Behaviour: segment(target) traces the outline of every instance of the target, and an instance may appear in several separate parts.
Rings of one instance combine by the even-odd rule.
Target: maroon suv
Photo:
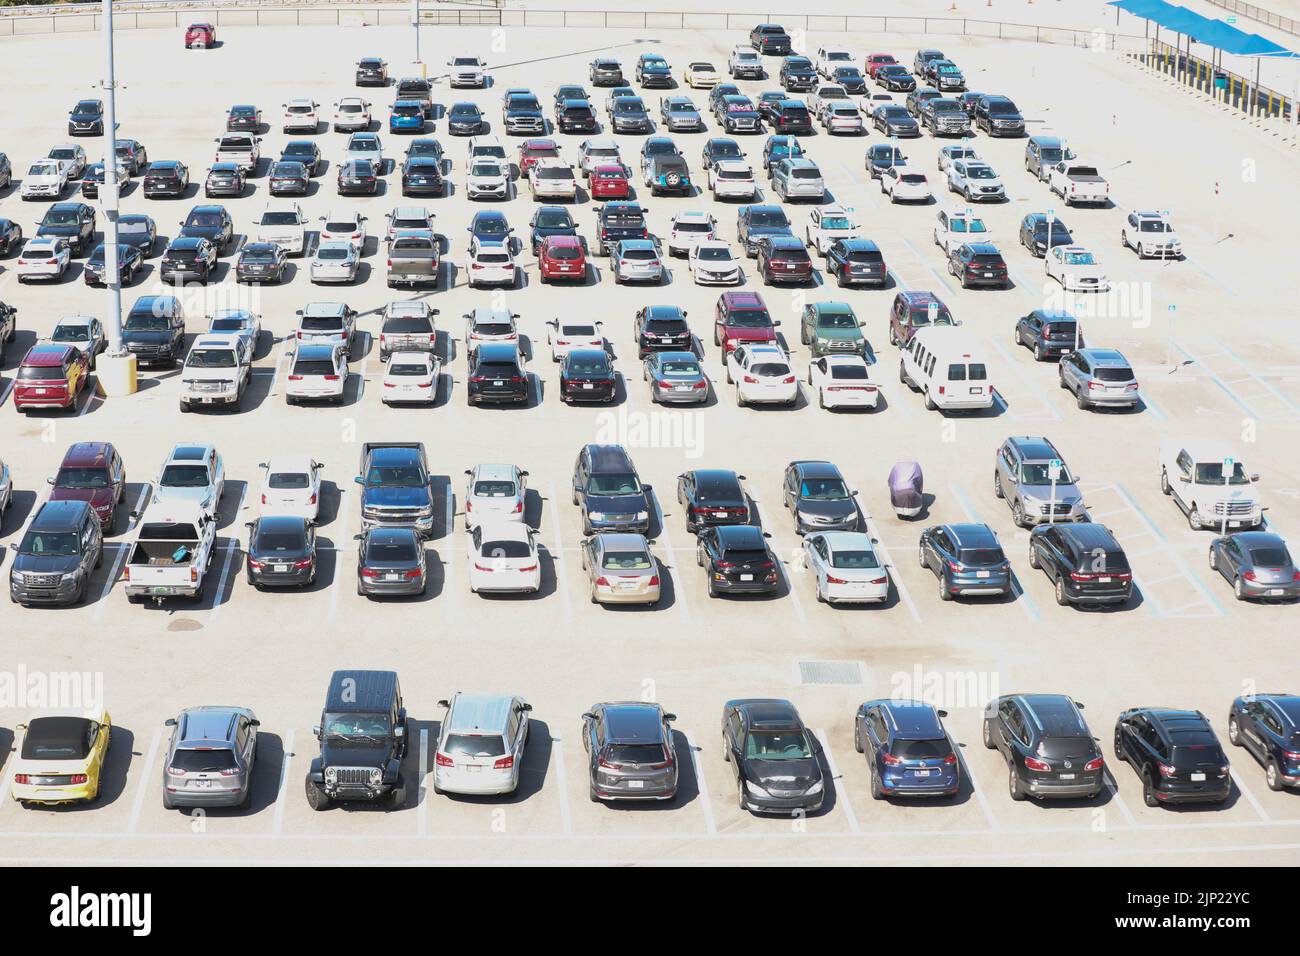
[[[123,460],[113,444],[105,442],[81,442],[71,445],[65,455],[56,475],[48,479],[52,489],[49,497],[50,501],[83,501],[89,504],[99,520],[102,532],[109,533],[113,527],[116,506],[121,503],[125,495],[126,475]]]
[[[761,296],[755,292],[729,291],[720,295],[715,309],[714,332],[714,342],[723,348],[723,358],[739,344],[777,342],[776,327],[780,325],[779,321],[774,322]]]
[[[813,262],[803,241],[791,236],[768,236],[762,238],[758,244],[757,269],[766,284],[809,284],[813,277]]]

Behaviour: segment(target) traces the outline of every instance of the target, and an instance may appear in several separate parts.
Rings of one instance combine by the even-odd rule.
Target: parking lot
[[[265,112],[261,167],[243,198],[225,201],[242,239],[266,202],[265,166],[289,138],[277,126],[282,101],[311,96],[324,107],[357,92],[371,100],[391,169],[379,196],[338,198],[333,183],[346,136],[323,129],[314,137],[329,163],[301,204],[312,222],[334,209],[361,209],[371,231],[357,284],[313,287],[302,258],[281,286],[235,286],[231,251],[210,287],[184,289],[191,341],[213,307],[250,307],[263,317],[251,388],[239,412],[178,411],[179,371],[144,370],[131,397],[86,396],[72,413],[18,414],[9,395],[22,355],[64,315],[105,314],[105,293],[84,286],[79,259],[59,285],[17,285],[12,258],[0,262],[0,299],[18,308],[18,337],[0,367],[0,455],[14,474],[14,505],[0,524],[0,545],[19,541],[69,443],[112,440],[125,457],[130,509],[140,508],[162,459],[178,441],[215,442],[227,469],[212,577],[199,602],[129,605],[118,579],[135,523],[117,525],[84,606],[59,610],[3,604],[0,646],[11,669],[100,673],[115,732],[101,800],[87,807],[26,810],[9,798],[10,770],[0,767],[0,862],[139,863],[413,862],[1294,864],[1300,856],[1300,810],[1295,792],[1270,792],[1254,759],[1231,747],[1234,794],[1221,808],[1145,808],[1134,772],[1110,756],[1115,715],[1138,704],[1202,709],[1226,742],[1226,711],[1237,694],[1300,688],[1292,645],[1296,605],[1240,603],[1205,559],[1212,532],[1194,530],[1160,490],[1157,448],[1168,437],[1226,440],[1257,473],[1271,531],[1300,525],[1300,353],[1293,331],[1300,282],[1287,241],[1300,206],[1295,157],[1107,53],[1047,45],[905,35],[807,36],[806,46],[891,52],[905,64],[919,46],[941,46],[977,89],[1013,97],[1034,133],[1059,134],[1109,180],[1111,207],[1055,210],[1106,265],[1114,289],[1080,317],[1087,342],[1122,349],[1138,374],[1143,402],[1135,412],[1080,412],[1052,368],[1012,342],[1016,318],[1054,303],[1057,289],[1015,237],[1022,216],[1060,205],[1022,166],[1023,139],[970,139],[1006,182],[1008,201],[981,209],[1010,268],[1009,290],[961,290],[930,234],[946,194],[927,206],[891,205],[864,171],[863,153],[880,135],[805,138],[834,202],[847,206],[883,251],[891,276],[886,290],[841,290],[824,280],[796,290],[764,287],[749,259],[743,289],[762,291],[802,381],[810,358],[796,331],[803,304],[847,300],[866,324],[882,406],[869,414],[825,411],[805,385],[795,409],[738,408],[709,328],[719,290],[696,286],[679,258],[662,286],[615,285],[602,258],[582,286],[543,285],[525,248],[519,289],[472,292],[465,283],[466,227],[477,208],[501,208],[522,234],[535,206],[524,183],[505,204],[469,202],[462,189],[466,143],[432,124],[451,161],[449,196],[427,200],[444,241],[443,282],[422,296],[436,309],[444,376],[432,407],[390,408],[381,403],[378,316],[386,302],[412,295],[384,288],[383,215],[404,200],[391,162],[406,146],[386,125],[392,90],[355,90],[354,61],[383,55],[395,77],[410,70],[409,28],[223,28],[217,49],[187,52],[173,31],[118,33],[120,134],[144,142],[152,159],[181,159],[200,183],[230,104],[255,103]],[[1051,581],[1027,564],[1027,537],[991,490],[995,448],[1009,435],[1049,436],[1080,479],[1092,520],[1111,528],[1134,568],[1135,599],[1107,610],[1056,606]],[[437,107],[468,98],[496,122],[505,87],[530,86],[547,108],[556,85],[587,82],[591,57],[661,51],[675,70],[698,58],[722,67],[743,34],[565,29],[426,29],[425,61],[478,53],[491,65],[488,89],[448,90],[442,66],[429,66]],[[329,674],[345,666],[397,670],[414,727],[405,806],[394,813],[359,805],[314,814],[302,796]],[[578,556],[582,516],[569,500],[574,457],[590,441],[625,444],[654,497],[651,539],[664,576],[664,600],[653,609],[594,606]],[[423,441],[438,491],[429,588],[422,598],[371,602],[357,596],[358,462],[362,441]],[[980,744],[983,703],[1013,692],[1069,693],[1082,702],[1110,766],[1107,791],[1093,801],[1012,803],[1001,758]],[[830,459],[848,479],[893,582],[883,607],[832,607],[818,602],[780,493],[784,467],[794,459]],[[764,818],[742,811],[719,745],[721,707],[731,697],[789,697],[821,741],[831,796],[808,818]],[[853,746],[853,713],[864,699],[922,696],[945,708],[965,775],[958,798],[929,804],[870,798],[868,766]],[[443,698],[459,690],[522,694],[535,721],[518,792],[507,799],[452,799],[425,786]],[[262,722],[251,806],[190,817],[160,805],[168,717],[199,703],[250,706]],[[655,699],[675,714],[682,787],[670,805],[609,806],[589,802],[580,715],[596,701]],[[708,466],[738,471],[781,567],[775,597],[710,599],[674,490],[679,473]],[[941,416],[898,380],[887,311],[900,290],[934,290],[982,345],[997,401],[987,413]],[[66,137],[63,115],[77,99],[94,95],[101,47],[94,35],[7,38],[9,94],[0,99],[0,146],[19,172]],[[260,461],[291,451],[323,462],[319,579],[303,592],[257,592],[244,581],[245,523],[259,514]],[[481,462],[513,462],[531,473],[525,519],[541,533],[542,590],[535,596],[488,598],[469,592],[462,502],[465,470]],[[287,406],[284,391],[296,310],[311,301],[342,301],[358,310],[361,334],[341,406]],[[686,308],[714,394],[703,409],[665,409],[650,402],[631,329],[635,310],[651,303]],[[915,554],[923,527],[985,521],[998,533],[1016,575],[1013,597],[943,602]],[[467,406],[463,312],[503,304],[518,314],[533,398],[518,410]],[[602,320],[622,379],[612,407],[561,404],[544,323],[559,316]],[[1118,243],[1128,209],[1169,210],[1185,246],[1184,261],[1140,260]],[[915,458],[925,470],[926,514],[913,522],[895,518],[885,480],[893,463]],[[697,189],[693,198],[639,196],[659,236],[680,209],[707,208],[733,242],[737,208]],[[167,237],[202,196],[146,201],[138,181],[122,197],[122,212],[147,212]],[[16,184],[0,194],[0,213],[34,234],[45,204],[20,201]],[[899,146],[937,184],[937,142],[927,135]],[[161,291],[155,256],[122,301]],[[1,755],[29,709],[0,706]],[[696,175],[710,117],[706,132],[674,135]],[[571,212],[590,243],[595,205],[583,189]],[[625,162],[634,164],[641,137],[619,136]],[[740,138],[756,166],[766,134]],[[800,236],[811,206],[786,207]],[[583,136],[556,136],[570,161]],[[753,97],[775,83],[745,80],[739,86]],[[103,140],[80,140],[96,162]]]

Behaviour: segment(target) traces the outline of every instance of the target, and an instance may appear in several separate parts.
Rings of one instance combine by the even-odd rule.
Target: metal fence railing
[[[1292,18],[1279,15],[1271,11],[1240,0],[1207,0],[1214,5],[1234,13],[1239,13],[1251,19],[1291,34],[1300,36],[1300,22]]]
[[[1161,42],[1152,44],[1148,52],[1132,55],[1138,61],[1184,85],[1210,96],[1217,102],[1252,116],[1289,121],[1293,119],[1293,104],[1291,96],[1255,83],[1253,79],[1223,69],[1173,46]]]

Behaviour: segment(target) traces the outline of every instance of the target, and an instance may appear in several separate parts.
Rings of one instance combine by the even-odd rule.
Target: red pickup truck
[[[214,25],[207,23],[195,23],[188,26],[185,33],[184,46],[189,49],[204,49],[214,47],[216,43],[216,31]]]

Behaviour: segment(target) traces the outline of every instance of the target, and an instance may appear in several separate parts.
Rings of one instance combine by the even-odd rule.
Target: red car
[[[110,442],[79,442],[70,446],[55,476],[49,479],[51,487],[49,501],[83,501],[89,504],[96,514],[105,533],[112,531],[116,506],[123,501],[126,489],[126,474],[122,457]]]
[[[870,54],[866,60],[866,70],[869,76],[874,79],[879,69],[884,66],[897,64],[897,61],[893,55],[887,54]]]
[[[544,283],[557,279],[575,280],[580,282],[585,280],[587,267],[586,257],[580,240],[573,236],[548,236],[542,242],[539,250],[538,259],[540,280]]]
[[[526,177],[531,167],[541,159],[548,158],[560,158],[560,149],[553,139],[529,139],[520,144],[518,164],[521,178]]]
[[[630,199],[630,180],[627,169],[620,165],[600,165],[593,169],[589,177],[589,186],[592,199]]]
[[[13,390],[15,408],[21,412],[36,408],[73,408],[89,379],[89,369],[87,356],[73,345],[47,343],[34,345],[24,358],[17,375]]]
[[[216,34],[215,27],[208,23],[195,23],[188,26],[185,33],[184,47],[191,49],[202,49],[214,47],[216,43]]]
[[[714,332],[714,343],[722,347],[724,357],[740,343],[773,343],[777,342],[776,327],[780,325],[779,321],[774,322],[761,296],[754,292],[728,291],[719,296],[715,309]]]

